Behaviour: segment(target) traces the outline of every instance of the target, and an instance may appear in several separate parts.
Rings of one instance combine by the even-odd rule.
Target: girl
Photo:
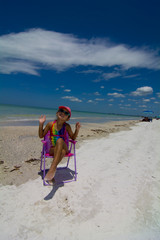
[[[43,125],[46,120],[46,116],[45,115],[40,117],[39,122],[39,137],[42,138],[46,135],[48,131],[50,131],[51,141],[50,155],[54,156],[54,159],[49,170],[46,175],[44,180],[50,184],[51,185],[53,184],[54,178],[56,171],[57,166],[68,151],[68,149],[64,136],[66,130],[72,140],[75,140],[79,132],[79,130],[81,126],[79,122],[78,121],[75,126],[75,130],[74,134],[70,126],[66,121],[70,120],[71,114],[71,110],[69,107],[63,106],[59,106],[58,110],[56,114],[57,118],[56,120],[48,123],[47,124],[43,130]]]

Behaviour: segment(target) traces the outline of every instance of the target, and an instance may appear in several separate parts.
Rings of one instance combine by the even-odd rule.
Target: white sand
[[[23,239],[32,240],[50,239],[55,240],[114,240],[160,240],[160,176],[159,172],[160,168],[160,121],[155,120],[151,123],[139,123],[130,130],[111,134],[106,138],[85,141],[77,151],[78,175],[78,181],[57,187],[43,187],[41,177],[35,180],[30,181],[17,187],[15,186],[0,186],[0,239],[5,240],[19,240]]]

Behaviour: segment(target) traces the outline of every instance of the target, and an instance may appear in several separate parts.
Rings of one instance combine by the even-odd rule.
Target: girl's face
[[[62,120],[65,121],[69,120],[70,116],[70,113],[65,109],[59,109],[57,113],[57,117]]]

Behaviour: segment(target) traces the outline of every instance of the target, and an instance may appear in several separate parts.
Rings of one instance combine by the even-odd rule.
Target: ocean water
[[[42,115],[46,115],[46,123],[55,119],[56,115],[57,109],[42,108],[36,107],[17,106],[15,105],[6,105],[0,104],[0,126],[38,126],[39,122],[39,117]],[[70,121],[69,120],[70,124],[74,124],[79,121],[79,122],[84,123],[102,123],[114,121],[132,120],[136,120],[140,119],[140,117],[124,115],[115,114],[99,113],[76,111],[74,111],[73,109],[72,114]]]

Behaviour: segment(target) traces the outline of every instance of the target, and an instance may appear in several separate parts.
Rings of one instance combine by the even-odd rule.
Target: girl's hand
[[[77,122],[76,125],[76,130],[78,130],[78,132],[81,126],[79,122]]]
[[[44,124],[44,123],[46,120],[46,116],[45,115],[41,115],[40,119],[39,117],[39,122],[40,124]]]

